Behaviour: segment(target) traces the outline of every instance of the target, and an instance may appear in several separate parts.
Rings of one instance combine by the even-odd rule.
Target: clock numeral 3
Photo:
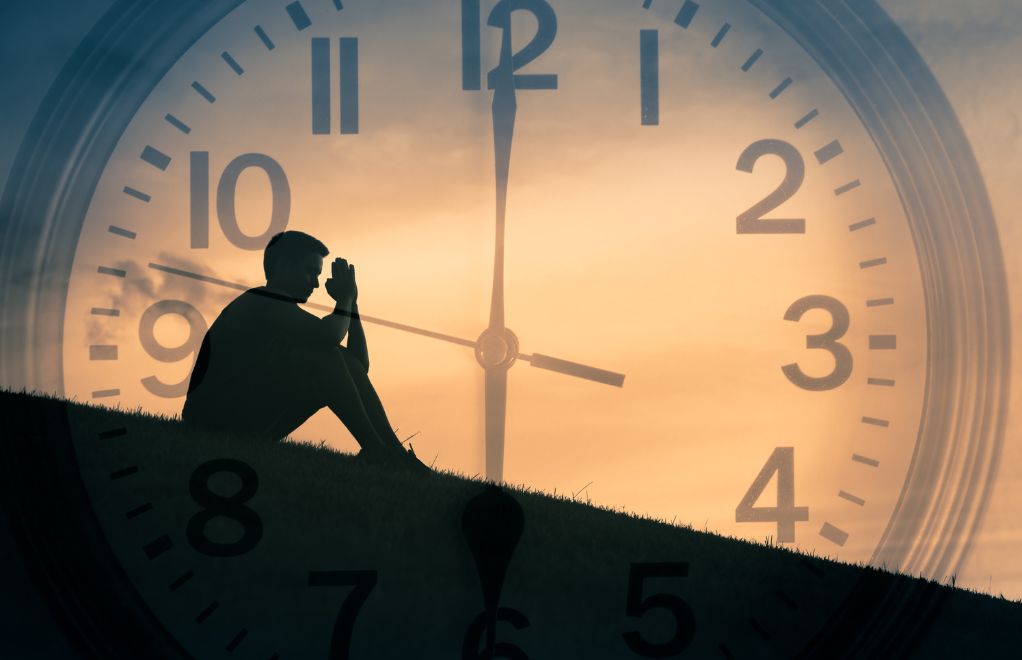
[[[163,300],[155,303],[146,309],[141,316],[139,323],[139,340],[145,351],[153,358],[164,363],[177,362],[193,356],[199,349],[207,328],[206,322],[199,311],[188,302],[177,300]],[[177,315],[182,317],[188,322],[189,330],[187,339],[179,345],[167,347],[160,343],[155,334],[155,327],[158,321],[167,315]],[[153,395],[164,398],[172,398],[184,396],[187,390],[189,379],[187,375],[181,382],[169,384],[164,383],[155,376],[148,376],[140,380],[142,384]]]
[[[832,328],[823,334],[806,336],[806,345],[807,349],[819,349],[829,351],[834,358],[835,366],[831,373],[822,377],[812,377],[805,374],[796,362],[782,366],[782,371],[791,382],[800,388],[811,391],[825,391],[835,389],[847,381],[853,371],[853,357],[849,349],[838,341],[847,333],[850,323],[850,315],[848,309],[839,301],[831,297],[822,295],[815,295],[802,298],[791,305],[783,316],[785,320],[797,322],[810,310],[821,309],[829,312],[832,318]]]
[[[630,568],[626,602],[626,616],[633,618],[641,618],[651,610],[664,609],[674,618],[675,624],[674,634],[666,642],[651,642],[643,638],[639,631],[634,630],[623,633],[623,638],[629,649],[641,657],[652,658],[665,658],[674,656],[685,650],[693,640],[695,632],[695,620],[693,612],[688,603],[680,597],[672,594],[658,593],[643,598],[643,587],[646,580],[656,578],[688,578],[689,566],[688,562],[656,562],[654,563],[633,563]]]
[[[785,162],[786,174],[780,186],[769,195],[737,217],[737,234],[805,234],[805,219],[769,219],[762,217],[777,208],[796,194],[804,182],[805,174],[805,162],[797,149],[789,143],[779,140],[767,139],[755,142],[743,151],[737,163],[737,170],[752,173],[756,163],[763,155],[774,155],[779,157]]]
[[[790,543],[795,541],[795,522],[804,522],[809,520],[808,507],[799,507],[795,505],[794,481],[794,447],[777,447],[773,452],[736,508],[735,517],[736,522],[777,522],[777,542],[782,543]],[[756,507],[755,503],[761,496],[775,472],[777,476],[777,492],[776,507]]]
[[[247,153],[233,159],[224,170],[219,180],[216,193],[216,211],[220,227],[228,241],[237,248],[245,250],[263,250],[270,237],[285,230],[288,224],[291,207],[291,191],[288,179],[281,165],[271,157],[258,153]],[[269,181],[271,198],[270,226],[262,233],[254,236],[245,234],[239,226],[236,210],[238,181],[242,174],[249,169],[261,169]],[[191,249],[208,249],[210,238],[210,156],[208,151],[191,152],[190,167],[190,191]]]
[[[348,594],[343,601],[336,620],[331,639],[329,660],[347,660],[350,656],[350,647],[355,621],[360,610],[378,581],[378,572],[374,570],[355,570],[351,571],[310,571],[308,578],[308,587],[326,587],[347,586],[354,587]]]
[[[252,467],[237,459],[215,459],[198,466],[191,476],[189,484],[190,496],[204,508],[188,521],[186,533],[187,539],[196,551],[209,556],[220,557],[232,557],[241,555],[255,548],[263,536],[263,524],[259,515],[244,504],[253,498],[258,489],[258,475]],[[242,526],[242,535],[238,540],[230,542],[213,541],[207,535],[207,525],[216,517],[228,518]],[[233,495],[225,497],[213,491],[209,483],[212,477],[220,473],[231,473],[240,479],[241,485]]]
[[[330,50],[331,38],[312,38],[311,45],[312,133],[318,135],[328,135],[332,133],[331,66]],[[358,38],[340,38],[338,42],[339,46],[339,121],[341,134],[357,134],[359,130]]]
[[[555,40],[557,32],[557,19],[555,11],[546,0],[501,0],[492,9],[487,20],[487,25],[505,31],[511,30],[509,22],[511,12],[522,10],[532,14],[538,22],[537,32],[527,45],[512,55],[511,67],[514,72],[520,70],[547,52]],[[463,90],[481,90],[481,0],[462,0]],[[557,74],[514,74],[515,89],[536,90],[555,90],[558,86]],[[499,66],[488,72],[487,81],[489,89],[494,89]]]

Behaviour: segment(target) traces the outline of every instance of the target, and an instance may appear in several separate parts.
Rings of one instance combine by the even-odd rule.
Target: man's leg
[[[341,353],[344,358],[348,373],[359,394],[359,398],[377,433],[386,443],[401,446],[401,442],[394,432],[393,427],[386,414],[384,407],[361,362],[356,358],[345,348],[341,346]]]

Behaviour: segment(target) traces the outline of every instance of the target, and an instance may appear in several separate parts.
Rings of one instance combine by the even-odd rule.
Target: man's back
[[[337,346],[318,318],[301,309],[293,299],[272,293],[261,287],[246,291],[227,306],[206,333],[194,366],[182,415],[184,422],[213,429],[261,434],[273,425],[273,411],[288,391],[295,389],[303,375],[299,354],[308,355]]]

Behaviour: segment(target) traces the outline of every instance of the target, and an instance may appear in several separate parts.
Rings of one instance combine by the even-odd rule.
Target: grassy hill
[[[1022,605],[918,579],[840,563],[605,510],[567,499],[513,489],[487,491],[482,483],[447,474],[419,476],[364,465],[349,455],[302,443],[257,443],[248,438],[192,433],[176,421],[5,392],[0,396],[7,474],[13,484],[32,471],[33,446],[47,446],[51,458],[73,446],[74,463],[53,459],[47,493],[83,481],[88,513],[75,514],[95,521],[132,588],[171,635],[196,657],[337,657],[338,644],[350,648],[350,658],[486,657],[479,553],[498,564],[505,549],[509,555],[498,603],[504,610],[497,639],[531,658],[736,657],[860,657],[887,654],[903,657],[1013,657],[1021,640]],[[671,655],[639,655],[623,636],[631,631],[655,647],[679,637]],[[363,571],[342,576],[348,586],[322,586],[325,571]],[[363,604],[344,601],[356,583],[367,589]],[[349,641],[337,617],[343,601],[349,604]],[[641,571],[662,569],[669,562],[675,573],[637,580]],[[474,522],[466,533],[463,517],[472,502]],[[49,513],[41,513],[33,524],[45,527]],[[649,611],[639,603],[656,594]],[[513,542],[520,515],[520,540]]]

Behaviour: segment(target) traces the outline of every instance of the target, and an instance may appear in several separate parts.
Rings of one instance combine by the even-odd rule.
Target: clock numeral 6
[[[343,601],[336,620],[331,638],[329,656],[329,660],[347,660],[350,656],[350,647],[355,621],[360,610],[378,581],[378,573],[374,570],[354,570],[350,571],[310,571],[308,578],[308,587],[328,587],[347,586],[354,587],[348,594]]]
[[[737,507],[735,513],[735,522],[777,522],[777,542],[782,543],[790,543],[795,541],[795,522],[804,522],[810,520],[808,507],[795,506],[794,481],[794,447],[779,447],[774,450]],[[755,507],[756,504],[775,472],[777,476],[777,484],[776,507]]]
[[[555,11],[546,0],[500,0],[492,9],[487,20],[487,25],[505,31],[510,30],[509,20],[510,12],[522,10],[532,14],[538,22],[537,32],[527,45],[512,55],[512,71],[518,71],[544,54],[553,44],[557,31],[557,19]],[[463,90],[481,90],[481,0],[462,0]],[[515,89],[544,90],[555,90],[558,86],[557,74],[515,74]],[[487,79],[489,89],[494,89],[498,66],[488,73]]]
[[[693,641],[695,630],[695,619],[692,609],[685,600],[673,594],[659,593],[643,598],[643,586],[646,579],[659,578],[688,578],[689,566],[688,562],[660,562],[658,563],[633,563],[630,568],[626,604],[626,616],[633,618],[640,618],[653,609],[666,609],[675,620],[675,628],[673,636],[665,642],[651,642],[643,638],[638,630],[634,630],[623,633],[623,638],[628,647],[637,655],[648,658],[665,658],[677,655],[686,649]]]
[[[247,153],[233,159],[223,171],[216,189],[216,212],[220,227],[228,241],[236,247],[245,250],[263,250],[271,236],[286,229],[291,209],[291,189],[286,175],[279,163],[269,156],[258,153]],[[264,233],[256,235],[246,235],[239,226],[236,210],[236,202],[238,182],[241,175],[249,169],[261,170],[268,178],[272,200],[269,226]],[[210,232],[210,156],[208,151],[191,152],[190,167],[190,209],[191,249],[209,248]]]
[[[812,377],[805,374],[796,362],[782,366],[782,371],[791,382],[800,388],[811,391],[825,391],[835,389],[847,381],[853,371],[853,357],[849,349],[838,341],[847,333],[850,323],[850,315],[848,309],[839,301],[831,297],[822,295],[812,295],[798,300],[789,307],[784,316],[785,320],[797,322],[810,310],[821,309],[829,312],[832,318],[831,329],[822,334],[806,336],[806,345],[807,349],[819,349],[829,351],[834,358],[835,366],[831,373],[822,377]]]
[[[139,340],[146,353],[158,361],[167,363],[180,361],[193,356],[199,349],[207,328],[206,322],[199,311],[188,302],[177,300],[163,300],[155,303],[146,309],[141,316],[139,324]],[[189,332],[186,340],[178,346],[165,346],[158,341],[155,335],[155,327],[158,321],[168,315],[177,315],[182,317],[188,322]],[[164,398],[173,398],[185,395],[190,380],[187,374],[184,379],[177,383],[167,384],[161,381],[155,376],[148,376],[140,380],[142,384],[153,395]]]
[[[258,475],[252,467],[237,459],[214,459],[199,466],[191,476],[189,484],[190,496],[204,509],[192,516],[187,525],[186,537],[195,550],[207,556],[220,557],[232,557],[241,555],[255,548],[263,536],[263,523],[258,514],[245,504],[253,498],[258,489]],[[216,517],[228,518],[242,526],[242,534],[238,540],[229,542],[214,541],[207,536],[207,525]],[[241,482],[239,489],[231,496],[222,496],[212,490],[209,483],[212,477],[220,473],[234,474]]]
[[[506,660],[528,660],[529,656],[519,647],[508,642],[493,641],[492,648],[487,648],[484,642],[489,641],[484,639],[487,635],[488,613],[484,611],[479,614],[468,627],[463,641],[462,654],[462,660],[495,660],[499,658]],[[502,621],[510,623],[517,630],[521,630],[530,626],[529,620],[523,613],[516,609],[507,607],[497,607],[494,616],[496,621]]]
[[[746,148],[740,156],[737,165],[737,170],[752,174],[756,162],[765,155],[775,155],[782,159],[786,167],[786,174],[779,187],[762,200],[737,217],[737,234],[805,234],[805,219],[767,219],[763,217],[794,196],[803,184],[805,176],[805,162],[797,149],[789,143],[774,139],[764,139],[756,142]]]

